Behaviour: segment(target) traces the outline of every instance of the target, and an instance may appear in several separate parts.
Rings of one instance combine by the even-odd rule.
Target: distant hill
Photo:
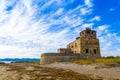
[[[41,60],[38,58],[3,58],[5,59],[0,59],[0,62],[39,62]]]

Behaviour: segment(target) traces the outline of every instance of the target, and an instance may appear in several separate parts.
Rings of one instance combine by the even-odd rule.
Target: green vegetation
[[[81,64],[95,64],[93,63],[98,64],[102,64],[109,65],[116,64],[120,64],[120,57],[118,56],[116,57],[110,56],[106,57],[104,57],[97,59],[94,60],[90,59],[76,59],[70,60],[74,63]]]
[[[4,62],[0,62],[0,64],[6,64]]]

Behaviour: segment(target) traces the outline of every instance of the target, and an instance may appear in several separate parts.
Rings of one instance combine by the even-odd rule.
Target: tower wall
[[[99,57],[102,56],[100,54],[99,39],[97,39],[96,35],[96,31],[89,29],[91,28],[85,28],[87,29],[81,32],[80,33],[80,37],[77,37],[76,40],[67,45],[67,49],[68,47],[70,49],[72,53],[77,54],[82,54],[90,56],[93,56],[94,54],[94,58],[96,54],[98,58]]]

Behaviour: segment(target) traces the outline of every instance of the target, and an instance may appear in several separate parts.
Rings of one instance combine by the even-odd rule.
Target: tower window
[[[86,49],[86,53],[90,52],[89,51],[89,49]]]
[[[92,30],[92,34],[95,34],[94,30],[93,32]]]
[[[73,46],[70,47],[73,48]]]
[[[96,49],[94,49],[94,53],[96,54]]]
[[[76,54],[76,51],[75,52]]]
[[[87,31],[88,35],[90,32],[91,31]]]

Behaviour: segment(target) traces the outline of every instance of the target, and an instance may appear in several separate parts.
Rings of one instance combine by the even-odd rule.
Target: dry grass
[[[101,58],[94,60],[92,60],[88,59],[90,60],[82,59],[77,59],[71,60],[71,62],[79,64],[103,64],[107,65],[120,64],[120,58]]]
[[[102,58],[100,59],[96,59],[95,62],[97,63],[110,64],[115,64],[120,63],[120,58],[110,59]]]

